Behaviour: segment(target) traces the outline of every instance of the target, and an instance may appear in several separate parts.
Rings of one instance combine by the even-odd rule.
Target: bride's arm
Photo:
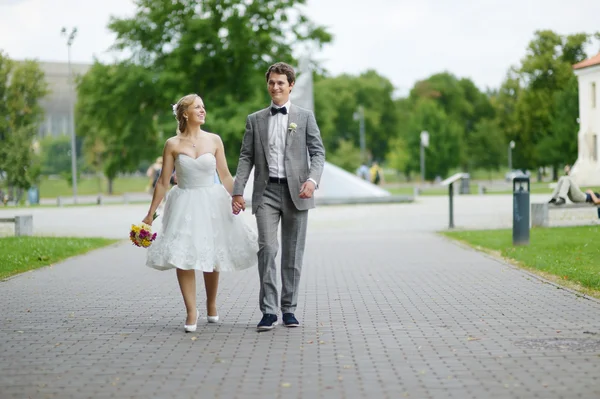
[[[170,180],[174,167],[173,144],[171,140],[167,140],[164,147],[163,154],[163,163],[160,175],[155,186],[151,203],[147,216],[144,219],[144,223],[152,224],[147,221],[151,221],[156,210],[164,198],[166,193],[170,187]]]
[[[232,195],[233,189],[233,178],[228,168],[224,150],[224,146],[222,140],[218,135],[215,135],[216,145],[216,151],[215,155],[216,161],[216,166],[219,177],[223,185],[230,195]]]

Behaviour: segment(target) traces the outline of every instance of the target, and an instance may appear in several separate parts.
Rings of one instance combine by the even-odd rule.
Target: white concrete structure
[[[44,119],[39,128],[38,137],[71,135],[72,127],[69,122],[71,104],[76,102],[77,93],[73,86],[70,84],[68,70],[68,63],[64,62],[54,62],[38,61],[40,69],[43,71],[48,87],[48,94],[40,100],[40,104],[44,112]],[[75,79],[85,74],[93,64],[71,63],[72,73]]]
[[[598,95],[600,88],[600,53],[589,59],[583,61],[573,66],[575,73],[578,77],[579,89],[579,106],[580,118],[579,116],[580,129],[578,135],[578,158],[572,169],[571,174],[578,184],[584,186],[600,186],[600,164],[598,158],[600,151],[598,135],[600,135],[600,99]]]

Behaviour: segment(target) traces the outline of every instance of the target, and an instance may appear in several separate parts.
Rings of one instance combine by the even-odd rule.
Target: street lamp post
[[[366,141],[365,134],[364,113],[364,109],[362,105],[358,107],[358,111],[354,112],[353,119],[359,121],[359,133],[360,147],[362,162],[366,162]]]
[[[429,133],[426,131],[422,131],[420,134],[420,155],[421,177],[421,183],[423,184],[425,181],[425,147],[428,147],[429,143]]]
[[[511,140],[509,144],[508,153],[508,164],[509,172],[513,171],[512,170],[512,151],[515,147],[515,142]]]
[[[70,33],[67,33],[67,30],[64,26],[61,31],[61,35],[67,37],[68,57],[68,74],[69,86],[72,88],[73,92],[68,94],[69,108],[70,108],[69,113],[71,136],[71,155],[72,183],[74,203],[77,203],[77,165],[76,142],[74,115],[74,102],[71,94],[75,91],[73,78],[71,68],[71,46],[77,33],[77,27],[72,28]]]

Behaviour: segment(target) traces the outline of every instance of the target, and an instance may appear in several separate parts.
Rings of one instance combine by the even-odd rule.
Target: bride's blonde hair
[[[201,97],[196,94],[188,94],[180,99],[173,107],[173,112],[178,122],[178,128],[176,133],[183,133],[187,126],[187,121],[184,116],[184,112],[189,106],[193,104],[196,99]]]

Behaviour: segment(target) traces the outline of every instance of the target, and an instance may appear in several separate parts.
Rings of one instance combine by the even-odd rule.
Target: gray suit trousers
[[[294,313],[297,305],[298,292],[305,244],[308,216],[308,210],[298,210],[293,203],[287,184],[268,183],[263,196],[263,202],[256,211],[259,249],[258,254],[258,267],[260,282],[259,305],[262,313],[277,314],[280,307],[282,313]],[[279,307],[278,305],[277,275],[276,258],[279,249],[278,238],[278,228],[281,220],[281,228],[282,250],[281,259],[281,275],[282,287]]]

